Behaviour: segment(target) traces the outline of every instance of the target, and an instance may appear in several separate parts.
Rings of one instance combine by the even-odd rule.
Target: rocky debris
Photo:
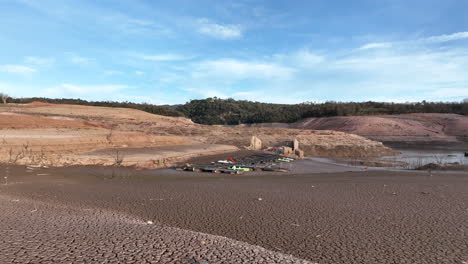
[[[199,172],[219,173],[234,174],[242,174],[246,172],[258,171],[277,172],[286,172],[289,170],[282,167],[280,163],[285,162],[291,162],[295,159],[291,159],[277,153],[267,152],[262,153],[257,153],[242,157],[223,157],[220,159],[203,163],[193,164],[187,163],[181,167],[176,167],[176,170],[180,171]]]
[[[456,162],[452,163],[445,163],[441,164],[435,163],[429,163],[415,168],[415,170],[425,170],[429,171],[434,170],[445,170],[462,171],[466,171],[468,168],[468,166],[463,164],[457,163],[459,162]]]
[[[416,170],[434,170],[441,169],[443,166],[439,164],[433,163],[430,163],[426,164],[422,166],[416,168]]]

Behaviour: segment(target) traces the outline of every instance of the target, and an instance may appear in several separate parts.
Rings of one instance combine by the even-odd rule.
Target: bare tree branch
[[[0,93],[0,97],[2,101],[3,104],[7,104],[7,101],[9,97],[9,95],[5,93],[1,92]]]

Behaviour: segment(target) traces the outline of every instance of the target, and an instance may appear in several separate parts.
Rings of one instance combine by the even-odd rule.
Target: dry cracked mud
[[[8,196],[0,195],[1,224],[0,228],[2,236],[0,240],[0,263],[179,263],[306,263],[310,262],[223,237],[199,233],[146,222],[116,212],[61,206],[21,199],[14,199]]]
[[[10,167],[8,184],[0,184],[1,257],[0,262],[35,263],[62,263],[62,257],[74,263],[93,262],[93,258],[100,258],[108,262],[141,262],[148,259],[162,263],[253,263],[301,263],[303,259],[316,263],[462,263],[468,261],[468,177],[467,173],[432,172],[364,171],[291,175],[199,175],[191,173],[164,175],[164,171],[138,171],[126,169],[114,171],[108,168],[83,167],[54,169],[40,169],[20,167]],[[149,219],[155,225],[144,225]],[[0,171],[4,174],[6,167],[0,167]]]

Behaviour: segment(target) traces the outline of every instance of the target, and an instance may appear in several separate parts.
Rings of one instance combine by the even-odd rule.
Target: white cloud
[[[381,43],[369,43],[362,46],[358,49],[364,50],[373,49],[383,48],[387,48],[392,47],[393,44],[388,42],[383,42]]]
[[[114,37],[118,37],[132,35],[137,35],[141,37],[167,36],[172,34],[171,29],[167,26],[161,25],[147,17],[143,19],[141,15],[129,16],[128,14],[117,11],[111,7],[107,8],[101,8],[91,2],[87,3],[83,2],[44,0],[39,2],[32,0],[20,0],[18,1],[30,8],[36,9],[42,13],[52,17],[56,20],[63,24],[79,27],[85,25],[88,29],[92,30],[100,28],[104,28],[106,32]],[[132,8],[140,4],[133,2]],[[150,15],[154,16],[156,12],[152,11]],[[161,15],[158,15],[158,21],[161,21]]]
[[[415,100],[451,100],[468,95],[468,50],[458,49],[449,50],[431,49],[424,45],[422,46],[392,49],[388,49],[384,52],[369,54],[365,52],[351,54],[345,57],[329,57],[323,65],[325,74],[333,76],[333,79],[319,80],[313,85],[321,90],[334,90],[336,96],[345,96],[354,97],[358,94],[362,94],[367,98],[386,97],[390,100],[406,101]],[[341,82],[343,88],[339,88]]]
[[[395,46],[421,45],[432,43],[442,43],[459,40],[468,39],[468,32],[457,32],[457,33],[441,35],[427,37],[414,40],[405,41],[385,42],[376,42],[368,43],[363,45],[359,48],[360,50],[377,49],[391,48]]]
[[[428,41],[431,42],[439,42],[437,43],[452,41],[464,39],[468,39],[468,32],[457,32],[459,33],[455,33],[446,35],[433,36],[425,39]]]
[[[366,77],[370,79],[375,78],[389,78],[384,83],[395,82],[401,82],[401,86],[406,86],[405,83],[423,82],[433,85],[439,83],[452,83],[460,81],[468,81],[468,76],[464,77],[468,70],[468,54],[460,51],[445,51],[417,49],[409,49],[407,50],[400,50],[377,55],[357,54],[346,58],[333,60],[330,64],[330,69],[339,71],[354,72]]]
[[[279,54],[259,60],[241,60],[232,58],[204,61],[191,68],[188,75],[192,78],[186,78],[181,84],[195,84],[213,94],[217,87],[222,87],[224,96],[254,100],[282,102],[324,101],[328,100],[357,101],[376,99],[383,101],[396,101],[400,102],[425,100],[436,101],[459,101],[468,96],[468,47],[435,47],[428,41],[418,40],[407,44],[389,45],[370,52],[366,49],[350,49],[339,52],[300,50],[286,54]]]
[[[100,95],[108,93],[113,93],[124,90],[130,88],[126,85],[113,85],[115,84],[107,85],[77,85],[64,83],[56,87],[46,89],[48,95],[56,97],[57,96],[71,97],[76,96],[83,96],[88,98],[92,97],[96,95]]]
[[[226,58],[228,59],[224,59],[204,61],[197,64],[192,74],[193,77],[214,77],[223,78],[227,80],[258,79],[287,79],[293,76],[294,69],[289,67],[277,64],[266,62],[245,61]]]
[[[205,35],[215,38],[225,40],[238,39],[242,37],[243,33],[241,25],[231,24],[220,24],[212,22],[206,19],[200,19],[198,22],[198,32]]]
[[[141,76],[145,74],[145,72],[141,71],[135,71],[135,74],[139,76]]]
[[[22,75],[29,74],[33,73],[37,71],[36,69],[28,66],[20,65],[7,64],[5,65],[0,65],[0,72],[3,72],[13,74],[18,74]]]
[[[292,54],[282,55],[278,55],[274,57],[277,59],[283,64],[291,65],[292,67],[301,68],[315,67],[319,64],[325,62],[326,58],[321,54],[313,52],[309,50],[299,50],[299,51],[291,53]]]

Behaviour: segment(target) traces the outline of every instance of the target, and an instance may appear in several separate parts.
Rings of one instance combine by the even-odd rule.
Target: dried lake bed
[[[169,174],[164,171],[113,170],[108,168],[82,167],[51,169],[19,167],[8,167],[8,180],[0,185],[2,236],[0,243],[2,262],[32,263],[70,261],[75,263],[102,262],[197,263],[413,263],[461,263],[468,260],[468,252],[466,239],[468,211],[468,175],[462,173],[368,170],[347,168],[330,173],[319,171],[315,173],[279,174],[211,175],[188,173]],[[7,168],[3,165],[0,170],[5,175]]]

